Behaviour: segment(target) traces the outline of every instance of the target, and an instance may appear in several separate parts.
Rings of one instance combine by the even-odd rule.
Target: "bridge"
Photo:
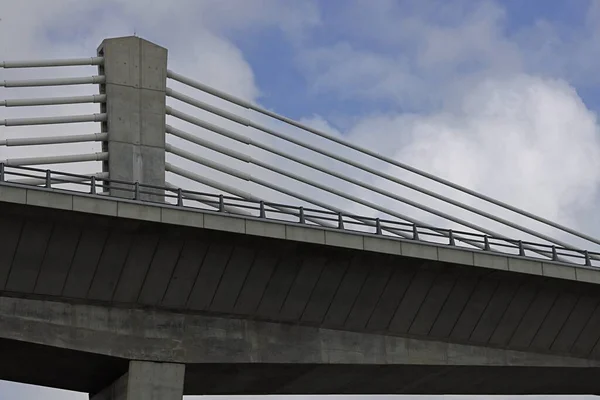
[[[593,394],[600,393],[600,300],[599,239],[489,197],[222,92],[167,69],[167,49],[136,37],[106,39],[92,58],[3,62],[0,67],[27,75],[26,79],[0,81],[5,93],[23,88],[99,87],[96,94],[5,99],[0,106],[18,108],[84,105],[101,108],[88,114],[0,119],[6,133],[0,144],[10,150],[23,148],[26,156],[0,159],[0,361],[0,379],[86,392],[94,399],[179,399],[185,394]],[[30,78],[31,71],[98,68],[95,76]],[[74,127],[74,134],[34,134],[47,126]],[[436,191],[409,178],[410,173],[445,189]],[[81,126],[99,127],[96,133],[81,134]],[[439,225],[416,215],[434,215]],[[457,199],[475,198],[486,207]],[[389,190],[381,182],[393,183],[397,189]],[[398,169],[388,174],[383,165]]]

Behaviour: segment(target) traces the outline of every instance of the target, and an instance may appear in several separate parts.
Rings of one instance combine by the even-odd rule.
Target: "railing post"
[[[47,188],[51,188],[51,170],[46,170],[45,181],[45,187]]]
[[[587,250],[584,251],[585,259],[585,266],[591,266],[591,260],[589,254]]]
[[[219,196],[219,212],[224,212],[225,208],[224,200],[224,196],[222,194],[220,195]]]
[[[140,191],[139,182],[135,182],[134,187],[134,198],[135,200],[139,200],[140,198]]]
[[[0,163],[0,182],[4,182],[5,180],[5,165],[4,163]]]
[[[419,239],[418,230],[416,224],[413,224],[413,240],[418,241]]]
[[[448,231],[449,237],[449,244],[450,246],[454,246],[456,245],[454,235],[452,230],[450,230]]]
[[[381,235],[382,233],[381,223],[380,218],[376,218],[376,233],[377,235]]]
[[[491,249],[489,242],[489,239],[487,235],[485,236],[484,237],[484,250],[486,251],[490,251]]]
[[[340,211],[338,214],[338,229],[343,230],[344,228],[343,214]]]
[[[552,260],[554,261],[558,261],[558,257],[557,253],[556,246],[552,246]]]
[[[299,222],[300,224],[304,224],[305,222],[304,208],[303,207],[299,207]]]
[[[91,176],[90,183],[90,194],[96,194],[96,178],[95,176]]]
[[[178,188],[177,193],[177,205],[178,207],[182,207],[183,205],[183,192],[181,188]]]
[[[265,206],[264,201],[260,201],[259,210],[259,217],[264,219],[265,218],[266,218]]]
[[[518,242],[519,254],[521,256],[525,256],[525,252],[524,248],[523,243],[520,239]]]

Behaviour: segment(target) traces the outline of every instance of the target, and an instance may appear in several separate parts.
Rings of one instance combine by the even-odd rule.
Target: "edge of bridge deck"
[[[600,284],[600,269],[552,261],[544,261],[516,255],[491,253],[472,249],[459,249],[447,245],[421,242],[417,243],[407,239],[386,238],[373,234],[340,230],[318,226],[301,225],[297,223],[268,220],[246,216],[241,216],[188,208],[177,207],[169,204],[149,203],[140,201],[37,187],[28,187],[7,183],[0,183],[0,202],[19,204],[137,220],[228,232],[359,250],[473,266],[596,284]]]

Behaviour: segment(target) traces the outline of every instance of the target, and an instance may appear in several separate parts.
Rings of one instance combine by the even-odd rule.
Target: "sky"
[[[170,69],[396,159],[595,236],[600,236],[599,222],[600,144],[598,117],[600,99],[600,1],[586,0],[307,0],[301,1],[269,0],[102,0],[53,0],[50,8],[46,0],[0,0],[0,60],[82,57],[93,56],[103,38],[135,34],[168,48]],[[0,382],[0,399],[79,399],[84,395]],[[0,128],[0,138],[95,132],[95,124],[31,128]],[[0,118],[97,112],[97,106],[82,105],[0,110]],[[440,226],[446,222],[383,197],[331,181],[348,192]],[[245,131],[231,122],[224,126],[318,162],[323,159],[256,132]],[[332,144],[238,109],[256,121],[328,149]],[[338,150],[383,171],[433,189],[435,185],[359,155]],[[407,196],[407,189],[333,164],[334,169],[368,180],[389,191]],[[327,178],[252,148],[251,155],[329,182]],[[35,77],[94,75],[95,68],[83,68],[35,71]],[[92,93],[90,87],[37,89],[34,97]],[[0,159],[47,154],[47,149],[0,148]],[[358,213],[369,214],[371,210],[310,190],[311,195]],[[62,146],[55,154],[99,151],[95,144]],[[32,97],[31,89],[0,90],[0,98]],[[0,70],[0,80],[34,76],[32,71]],[[485,209],[486,205],[436,186],[437,191]],[[219,174],[177,159],[173,162],[222,179]],[[283,184],[282,178],[252,168],[251,172]],[[97,162],[75,168],[76,172],[97,172]],[[410,195],[425,204],[446,207],[420,195]],[[562,238],[562,234],[533,224],[535,228]],[[257,191],[251,183],[238,183],[244,190]],[[191,126],[170,120],[172,125],[191,131]],[[307,191],[301,184],[285,183],[299,191]],[[245,146],[217,139],[237,150]],[[172,103],[179,109],[192,114],[190,107]],[[274,193],[263,191],[269,199],[280,199]],[[452,209],[456,216],[466,217],[466,212]],[[249,167],[227,161],[240,169]],[[507,234],[505,227],[493,228]]]

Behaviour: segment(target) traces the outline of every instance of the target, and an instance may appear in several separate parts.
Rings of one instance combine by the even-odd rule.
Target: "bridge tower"
[[[97,49],[98,56],[104,57],[104,63],[99,66],[99,76],[105,76],[105,83],[100,85],[100,94],[106,94],[106,102],[101,104],[101,112],[107,114],[107,119],[102,124],[102,132],[108,133],[107,140],[102,143],[103,150],[111,155],[103,164],[103,172],[108,172],[109,179],[165,187],[165,148],[167,49],[138,37],[106,38]],[[127,373],[99,393],[89,396],[93,400],[146,400],[154,399],[177,400],[182,398],[185,366],[178,364],[131,361]],[[108,190],[111,196],[133,198],[135,194],[130,185],[122,185],[111,183]],[[140,194],[138,198],[161,201],[160,190],[145,189],[159,195]]]
[[[102,124],[102,131],[108,133],[108,139],[103,144],[103,151],[108,152],[110,156],[103,164],[103,172],[108,172],[110,179],[127,182],[137,182],[148,185],[165,186],[165,148],[167,49],[138,37],[131,36],[105,39],[97,50],[98,56],[104,57],[104,63],[99,66],[99,76],[105,76],[105,83],[100,85],[100,94],[106,94],[106,102],[101,105],[103,113],[107,113],[107,119]],[[119,185],[113,183],[109,190],[113,196],[133,198],[134,194],[131,190],[118,190]],[[140,199],[148,198],[147,194],[141,194]]]

